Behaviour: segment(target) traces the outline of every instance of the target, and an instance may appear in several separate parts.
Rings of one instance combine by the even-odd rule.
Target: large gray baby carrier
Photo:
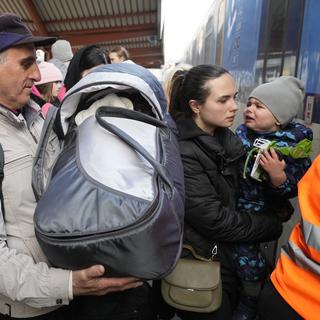
[[[143,279],[153,279],[160,278],[171,271],[180,255],[183,230],[184,200],[183,171],[177,142],[174,134],[167,125],[164,98],[160,85],[149,71],[139,66],[131,64],[105,65],[88,75],[69,91],[62,103],[58,120],[66,137],[65,145],[52,171],[51,179],[38,203],[35,214],[35,225],[36,235],[43,250],[52,264],[59,267],[71,269],[79,269],[100,263],[106,267],[107,275],[128,275]],[[41,158],[41,151],[35,165],[34,188],[38,193],[42,193]],[[112,101],[113,106],[104,105]]]

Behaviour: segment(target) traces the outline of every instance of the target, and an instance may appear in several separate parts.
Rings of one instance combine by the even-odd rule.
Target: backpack
[[[64,147],[53,168],[50,181],[45,189],[41,185],[41,163],[44,155],[40,152],[36,159],[33,185],[39,199],[34,218],[36,235],[39,243],[47,257],[54,266],[70,269],[81,269],[96,264],[103,264],[107,271],[107,276],[132,276],[142,279],[159,279],[172,271],[179,257],[182,245],[184,210],[184,192],[183,169],[176,137],[168,125],[163,93],[160,85],[151,73],[138,65],[120,64],[103,66],[85,77],[67,93],[61,105],[58,116],[58,121],[65,137]],[[100,101],[115,101],[130,101],[131,110],[112,106],[99,106]],[[85,116],[81,123],[76,124],[80,112],[84,112]],[[43,145],[38,150],[46,150]],[[95,106],[94,112],[88,113]]]

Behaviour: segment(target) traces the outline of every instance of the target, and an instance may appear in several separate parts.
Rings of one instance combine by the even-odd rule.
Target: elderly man
[[[109,278],[101,277],[104,273],[104,268],[98,265],[82,270],[74,271],[52,268],[40,248],[34,234],[33,216],[36,202],[31,185],[32,165],[44,120],[38,106],[30,99],[31,89],[34,83],[40,80],[40,73],[36,63],[35,45],[48,45],[55,42],[55,38],[33,36],[17,15],[8,13],[0,14],[0,142],[4,150],[5,159],[3,188],[4,208],[5,213],[0,216],[0,319],[6,319],[8,314],[11,318],[54,319],[70,319],[71,309],[68,305],[74,296],[89,295],[103,295],[110,292],[123,290],[139,286],[142,283],[132,278]],[[48,171],[59,151],[59,143],[57,137],[52,136],[48,147],[46,168]]]

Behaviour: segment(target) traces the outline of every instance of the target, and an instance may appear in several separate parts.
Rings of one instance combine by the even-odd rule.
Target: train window
[[[217,42],[216,51],[216,55],[215,64],[220,65],[222,65],[223,47],[223,34],[224,28],[223,28],[225,21],[225,15],[226,5],[225,0],[222,0],[219,5],[218,13],[217,30],[217,37],[216,44]]]
[[[197,57],[197,42],[196,37],[193,41],[192,50],[192,60],[195,66],[196,65],[198,64]]]
[[[204,58],[204,54],[205,50],[203,49],[204,43],[204,33],[203,29],[201,29],[198,34],[197,37],[197,45],[198,53],[197,51],[198,57],[198,64],[202,62]]]
[[[272,0],[270,3],[269,16],[269,41],[267,50],[266,55],[265,66],[265,81],[269,82],[273,80],[277,77],[281,75],[281,65],[284,33],[284,29],[286,18],[287,1]]]
[[[268,82],[282,75],[296,75],[296,71],[298,58],[300,38],[303,20],[304,0],[285,0],[281,1],[275,0],[264,1],[264,7],[262,13],[259,48],[257,60],[257,66],[256,79],[258,83],[264,82]]]
[[[214,39],[213,20],[213,16],[211,15],[208,20],[206,24],[205,35],[205,42],[204,59],[204,63],[213,63],[214,60],[212,56],[213,50]]]
[[[204,63],[212,63],[211,57],[212,47],[212,39],[211,41],[212,36],[209,35],[205,37],[205,42]]]
[[[268,11],[269,5],[268,1],[263,1],[262,4],[261,16],[260,25],[259,42],[258,47],[258,51],[256,64],[255,81],[256,84],[262,84],[264,80],[264,76],[265,72],[264,69],[265,51],[267,47],[268,41],[267,35],[268,17]]]
[[[283,62],[282,75],[289,75],[296,76],[296,71],[299,51],[300,47],[299,45],[300,41],[300,37],[302,30],[303,19],[304,5],[303,1],[299,0],[292,0],[289,2],[288,13],[288,17],[286,29],[286,35],[283,53]]]

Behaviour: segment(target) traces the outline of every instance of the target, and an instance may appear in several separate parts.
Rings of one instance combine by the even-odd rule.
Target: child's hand
[[[286,165],[285,161],[284,160],[280,160],[276,152],[273,148],[270,148],[270,150],[264,150],[260,158],[260,164],[265,171],[266,172],[267,172],[270,178],[271,183],[276,187],[282,184],[286,181],[287,177],[284,170]]]

